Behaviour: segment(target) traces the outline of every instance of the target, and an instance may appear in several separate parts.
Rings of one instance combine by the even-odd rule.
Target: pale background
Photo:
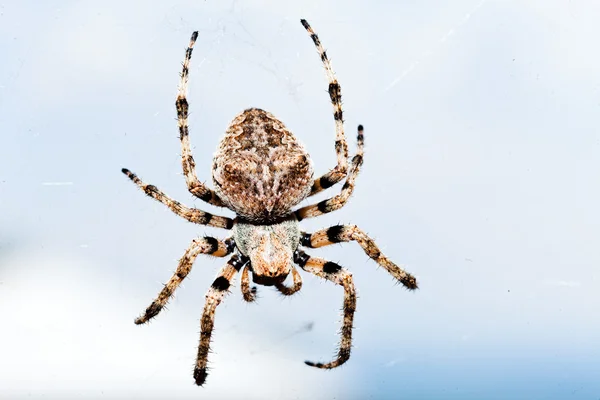
[[[122,1],[9,1],[0,5],[0,398],[75,398],[488,399],[600,399],[600,248],[597,244],[600,233],[600,52],[600,3],[595,0],[315,1]],[[212,154],[229,120],[242,109],[255,105],[275,113],[307,145],[319,174],[334,166],[334,126],[324,73],[313,45],[298,20],[308,18],[327,49],[342,86],[347,129],[353,151],[356,124],[364,123],[367,147],[364,168],[351,202],[345,209],[302,224],[309,231],[339,223],[356,223],[375,238],[386,254],[418,277],[421,289],[411,294],[397,285],[353,243],[312,252],[347,266],[354,274],[359,293],[353,356],[345,366],[330,372],[308,368],[302,360],[329,360],[336,347],[342,289],[304,274],[303,292],[285,300],[270,289],[261,287],[259,304],[244,304],[237,286],[218,311],[210,374],[205,388],[194,387],[192,376],[204,294],[224,260],[201,257],[170,307],[148,326],[136,327],[132,321],[155,297],[193,237],[205,234],[225,237],[225,231],[188,224],[142,194],[119,170],[126,166],[182,202],[214,212],[218,210],[190,197],[181,174],[174,103],[180,65],[192,30],[200,32],[190,72],[191,137],[200,178],[208,182]]]

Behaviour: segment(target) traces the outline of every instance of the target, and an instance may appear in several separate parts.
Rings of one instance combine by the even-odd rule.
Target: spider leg
[[[309,361],[304,361],[307,365],[325,369],[330,369],[335,368],[343,364],[349,359],[352,345],[352,334],[354,313],[356,308],[356,292],[351,273],[337,264],[323,259],[309,256],[303,251],[298,249],[294,254],[294,260],[302,269],[315,275],[344,287],[343,322],[341,332],[341,340],[336,359],[328,363],[316,363]]]
[[[302,279],[299,273],[296,268],[292,268],[293,285],[290,288],[282,283],[275,284],[276,289],[282,294],[286,296],[290,296],[294,294],[299,291],[302,287]]]
[[[189,76],[189,67],[194,45],[199,32],[193,32],[189,45],[186,51],[179,83],[176,105],[182,153],[182,167],[188,189],[193,195],[213,205],[223,207],[221,200],[216,193],[199,181],[195,169],[195,162],[191,150],[189,138],[188,111],[189,108],[187,100],[187,87]]]
[[[247,265],[242,271],[241,282],[241,290],[243,295],[243,299],[247,302],[253,302],[256,300],[256,296],[257,290],[256,286],[250,286],[249,269]]]
[[[341,88],[336,78],[325,50],[322,45],[317,35],[310,26],[306,20],[302,19],[301,23],[310,35],[318,51],[327,75],[329,85],[328,90],[333,107],[336,130],[336,135],[335,148],[337,155],[337,165],[327,173],[314,181],[310,195],[316,194],[323,190],[328,188],[339,182],[346,176],[348,168],[348,148],[344,132],[343,123],[343,116],[341,96]]]
[[[341,193],[331,198],[327,199],[315,204],[303,207],[295,211],[296,216],[299,221],[303,219],[310,218],[322,215],[339,209],[346,204],[353,192],[356,178],[363,163],[364,151],[364,138],[362,125],[358,125],[358,129],[357,140],[358,141],[357,152],[353,158],[347,178],[342,188]]]
[[[143,315],[135,319],[135,324],[142,324],[147,322],[158,314],[164,307],[181,283],[188,275],[196,258],[200,254],[206,254],[220,257],[224,257],[232,252],[235,248],[235,244],[232,238],[221,241],[212,237],[205,237],[194,239],[180,260],[176,271],[168,282],[161,291],[158,296],[145,311]]]
[[[228,294],[232,279],[239,270],[248,262],[248,258],[243,258],[237,255],[233,255],[226,265],[220,270],[215,280],[212,284],[206,295],[206,301],[201,321],[201,333],[196,364],[193,376],[197,385],[202,386],[205,382],[207,375],[207,360],[210,347],[210,340],[214,324],[216,307],[220,304],[224,297]]]
[[[301,245],[310,248],[317,248],[337,243],[355,241],[360,245],[367,255],[381,266],[387,270],[390,274],[407,288],[413,290],[418,288],[417,282],[415,277],[398,266],[394,263],[382,253],[374,241],[364,232],[358,227],[354,225],[337,225],[324,229],[320,230],[312,234],[303,232],[301,238]]]
[[[233,228],[233,220],[229,218],[215,215],[198,209],[188,207],[171,198],[161,191],[156,186],[146,184],[139,179],[136,175],[127,169],[123,168],[122,171],[128,177],[149,196],[169,207],[174,213],[191,222],[198,224],[211,226],[220,228],[229,229]]]

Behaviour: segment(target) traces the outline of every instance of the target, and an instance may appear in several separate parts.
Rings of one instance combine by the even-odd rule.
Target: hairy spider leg
[[[164,204],[176,214],[190,222],[202,225],[206,225],[220,228],[229,229],[233,228],[233,220],[229,218],[215,215],[195,208],[191,208],[184,205],[168,196],[153,185],[146,184],[139,179],[135,174],[127,169],[123,168],[121,171],[149,196]]]
[[[221,200],[215,192],[206,186],[198,179],[195,167],[195,162],[192,154],[189,136],[188,111],[189,107],[187,99],[187,88],[189,77],[189,67],[194,45],[198,36],[198,32],[194,31],[191,37],[189,45],[186,51],[179,82],[176,103],[177,116],[180,135],[181,147],[182,167],[188,189],[193,195],[213,205],[222,207],[224,206]]]
[[[335,368],[343,364],[349,359],[352,345],[352,340],[353,320],[356,307],[357,296],[351,273],[337,264],[320,258],[313,257],[298,249],[294,255],[294,260],[302,269],[319,277],[330,281],[344,288],[343,318],[340,342],[336,359],[327,363],[305,361],[306,365],[324,369],[330,369]]]
[[[326,72],[328,83],[328,91],[333,106],[333,110],[336,132],[335,148],[337,156],[337,165],[332,169],[321,177],[314,180],[310,195],[313,195],[338,183],[346,176],[348,168],[348,148],[344,132],[341,89],[331,65],[329,58],[318,37],[306,20],[302,19],[301,23],[308,32],[316,47]]]
[[[357,141],[358,143],[356,155],[353,157],[349,173],[348,173],[346,181],[343,186],[340,194],[315,204],[303,207],[295,211],[298,220],[300,221],[307,218],[312,218],[340,209],[346,204],[354,190],[355,182],[357,176],[363,163],[364,151],[364,138],[362,125],[358,125]]]
[[[336,225],[325,229],[320,230],[312,234],[303,232],[301,239],[301,245],[310,248],[319,248],[337,243],[354,241],[358,243],[369,257],[381,266],[397,280],[407,288],[413,290],[418,288],[417,282],[415,277],[394,263],[382,253],[374,241],[356,225]]]
[[[205,254],[220,257],[224,257],[231,253],[235,247],[233,239],[229,238],[223,241],[208,236],[206,237],[194,239],[186,250],[183,256],[179,261],[178,267],[173,275],[156,298],[140,317],[136,318],[135,323],[139,325],[147,322],[158,314],[164,307],[173,295],[176,290],[189,273],[196,258],[200,254]]]
[[[207,375],[207,361],[210,348],[210,341],[212,332],[214,327],[215,313],[217,307],[228,293],[233,278],[248,261],[248,259],[237,255],[233,255],[225,266],[221,268],[216,278],[209,289],[206,295],[206,300],[201,320],[201,332],[197,358],[193,376],[197,385],[202,386],[205,382]]]

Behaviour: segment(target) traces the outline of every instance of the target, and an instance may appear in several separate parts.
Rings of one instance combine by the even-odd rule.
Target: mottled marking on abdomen
[[[307,197],[311,189],[313,177],[312,163],[307,152],[285,125],[271,114],[261,109],[252,108],[244,111],[234,118],[219,146],[213,162],[213,179],[217,193],[224,203],[240,215],[250,220],[264,222],[274,220],[289,214],[291,209]]]

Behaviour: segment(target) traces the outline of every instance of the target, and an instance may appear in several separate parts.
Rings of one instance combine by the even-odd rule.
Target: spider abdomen
[[[227,206],[246,219],[258,222],[269,222],[280,218],[289,214],[292,208],[309,195],[313,180],[312,162],[303,146],[285,126],[285,125],[271,114],[261,109],[252,108],[244,111],[235,117],[229,126],[213,160],[213,180],[218,195]]]

